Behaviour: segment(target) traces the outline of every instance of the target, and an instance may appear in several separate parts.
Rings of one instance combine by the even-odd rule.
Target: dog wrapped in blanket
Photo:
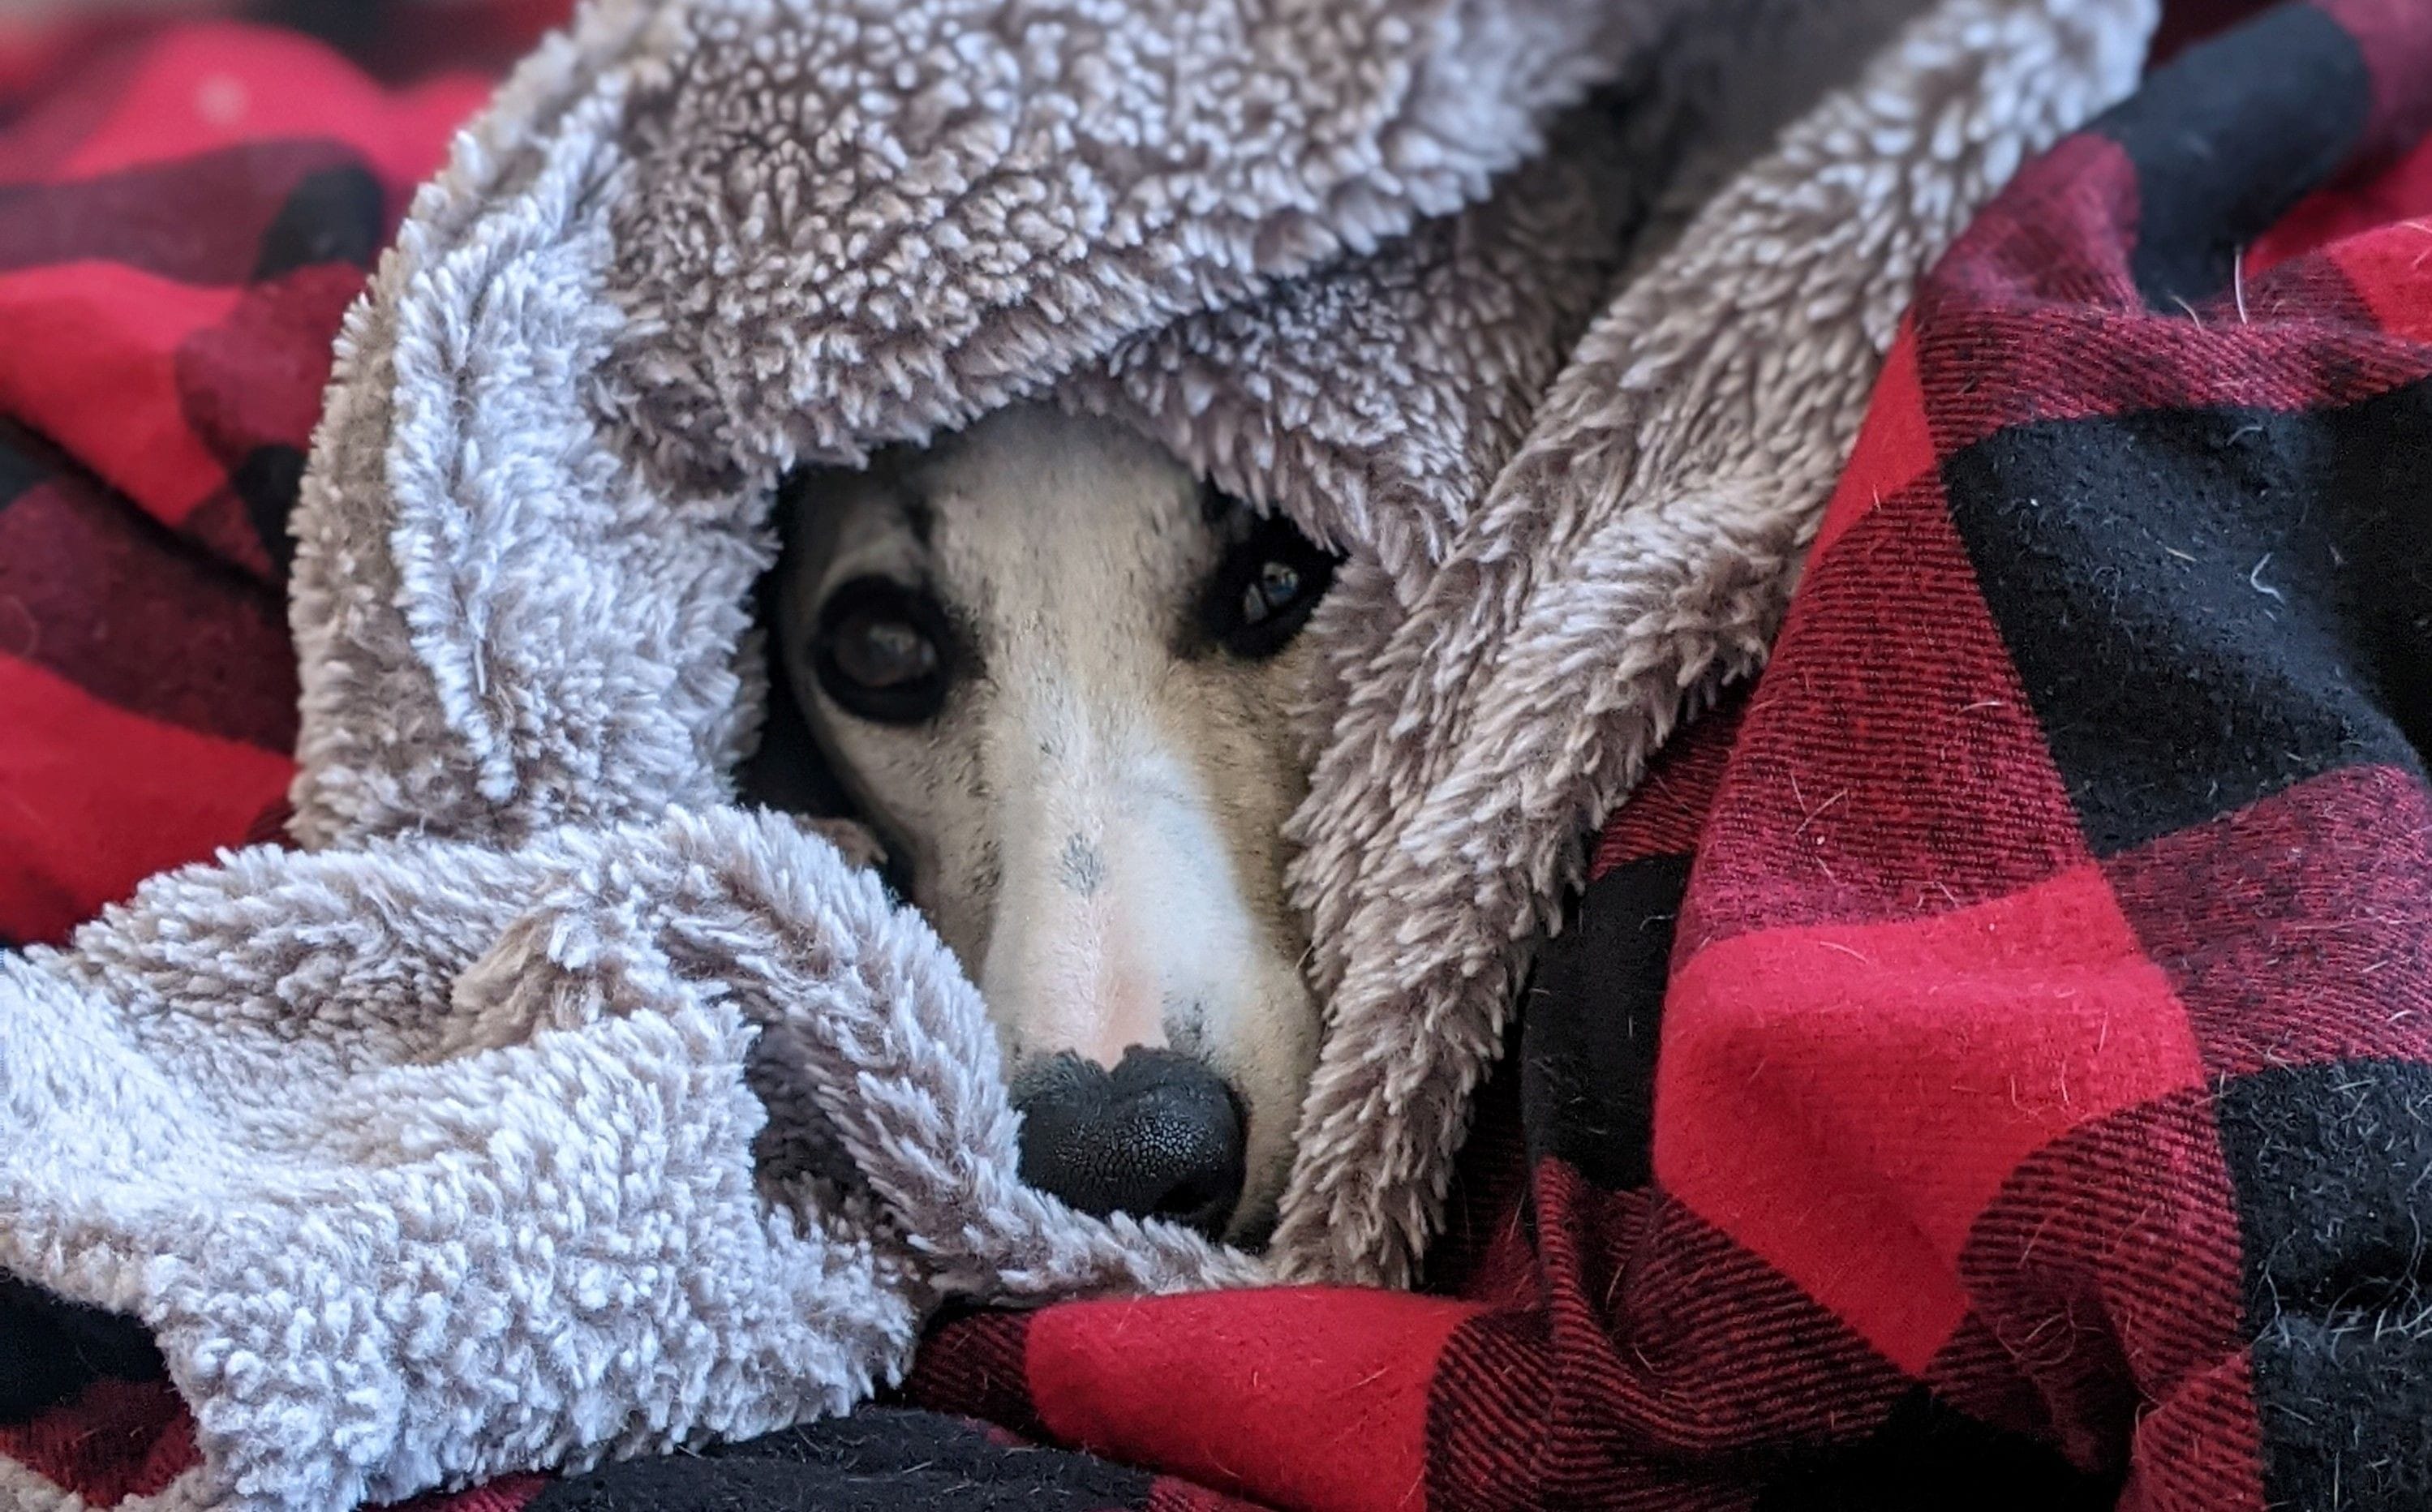
[[[858,7],[744,0],[603,0],[522,67],[420,199],[346,332],[296,529],[293,614],[304,691],[293,849],[255,849],[158,880],[60,949],[1,962],[0,1270],[148,1330],[193,1416],[199,1456],[156,1505],[330,1507],[757,1433],[846,1409],[903,1373],[938,1307],[1309,1281],[1407,1284],[1441,1222],[1450,1167],[1531,952],[1586,873],[1588,841],[1678,721],[1760,664],[1915,279],[2026,157],[2128,90],[2153,21],[2147,0],[1742,1],[1379,0],[1360,6]],[[1294,724],[1312,776],[1287,834],[1324,1024],[1263,1255],[1229,1252],[1174,1225],[1079,1214],[1022,1184],[1000,1052],[975,991],[927,925],[802,824],[737,802],[766,693],[752,587],[773,559],[772,500],[789,471],[930,439],[1015,403],[1047,403],[1141,431],[1199,475],[1343,553]]]

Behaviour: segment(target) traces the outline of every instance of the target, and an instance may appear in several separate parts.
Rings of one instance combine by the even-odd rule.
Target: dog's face
[[[1285,712],[1311,667],[1297,634],[1330,580],[1333,563],[1289,526],[1210,492],[1163,449],[1112,425],[1026,408],[999,414],[925,451],[888,453],[865,471],[808,474],[789,490],[787,551],[778,585],[780,656],[818,741],[911,875],[914,899],[978,982],[1008,1054],[1031,1179],[1093,1210],[1155,1211],[1243,1241],[1271,1225],[1318,1038],[1318,1013],[1303,975],[1306,932],[1284,896],[1282,828],[1308,783]]]

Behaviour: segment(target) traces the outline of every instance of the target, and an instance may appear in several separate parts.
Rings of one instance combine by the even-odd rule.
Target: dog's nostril
[[[1116,1212],[1170,1218],[1214,1237],[1222,1232],[1241,1196],[1245,1174],[1242,1111],[1230,1088],[1197,1058],[1170,1051],[1133,1049],[1112,1072],[1067,1053],[1035,1064],[1015,1080],[1014,1101],[1023,1116],[1020,1170],[1025,1182],[1101,1218]]]

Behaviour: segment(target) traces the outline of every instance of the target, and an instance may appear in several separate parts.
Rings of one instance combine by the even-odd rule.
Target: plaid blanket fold
[[[2424,688],[2432,583],[2422,514],[2432,419],[2431,151],[2432,13],[2408,5],[2285,6],[2179,57],[2131,102],[2027,168],[1920,290],[1765,679],[1678,745],[1608,830],[1572,929],[1541,954],[1509,1084],[1465,1172],[1483,1211],[1454,1225],[1451,1310],[1413,1300],[1349,1383],[1332,1365],[1379,1328],[1364,1303],[1145,1302],[977,1321],[926,1357],[920,1396],[1300,1504],[1745,1506],[2412,1507],[2432,1497],[2432,1369],[2420,1284],[2432,1144]],[[1255,1378],[1265,1401],[1179,1410],[1158,1383],[1205,1371]],[[1492,1201],[1526,1163],[1517,1206]]]
[[[1538,953],[1523,1016],[1479,1110],[1424,1295],[1306,1287],[960,1316],[935,1330],[902,1403],[718,1451],[425,1499],[415,1512],[1267,1506],[2419,1508],[2432,1502],[2432,1349],[2421,1283],[2432,1150],[2432,799],[2422,754],[2432,727],[2432,539],[2420,521],[2432,464],[2431,8],[2410,0],[2286,4],[2176,55],[2132,101],[2027,167],[1917,293],[1767,672],[1679,737],[1604,832],[1568,927]],[[149,872],[274,827],[295,728],[281,596],[283,523],[338,315],[479,80],[462,74],[382,92],[324,50],[258,29],[213,27],[157,35],[92,65],[110,87],[16,115],[0,141],[0,943],[52,940]],[[0,1502],[135,1511],[194,1460],[193,1428],[141,1330],[0,1278]]]

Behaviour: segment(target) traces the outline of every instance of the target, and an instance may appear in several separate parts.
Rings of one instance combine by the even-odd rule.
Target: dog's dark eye
[[[1282,517],[1258,519],[1226,552],[1211,580],[1202,614],[1208,633],[1232,655],[1247,660],[1261,660],[1277,654],[1296,637],[1331,583],[1337,562]]]
[[[944,703],[950,674],[950,638],[943,613],[931,596],[884,578],[864,578],[844,584],[823,605],[813,647],[814,664],[822,688],[843,709],[864,718],[887,724],[912,724],[933,719]]]

